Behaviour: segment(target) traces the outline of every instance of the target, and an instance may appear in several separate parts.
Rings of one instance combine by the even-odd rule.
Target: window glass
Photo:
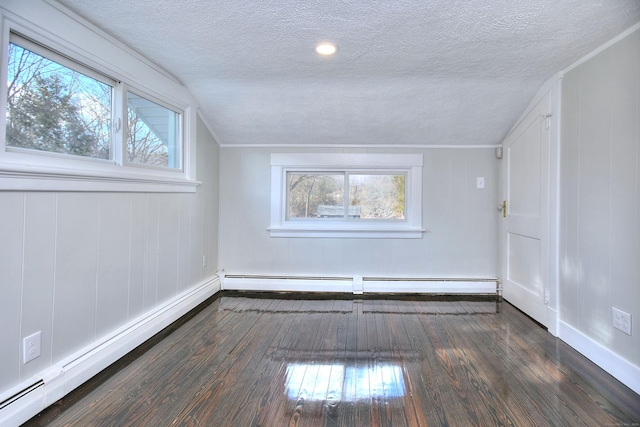
[[[6,146],[102,159],[111,159],[111,111],[113,87],[88,75],[43,56],[23,46],[19,41],[9,43],[8,52]]]
[[[344,174],[311,174],[287,172],[288,192],[288,218],[344,218]]]
[[[386,220],[397,219],[405,219],[405,174],[392,175],[388,174],[349,174],[349,199],[350,209],[358,210],[358,218],[367,219],[382,219]]]
[[[422,227],[422,178],[423,154],[332,153],[315,153],[271,153],[271,198],[270,203],[271,217],[269,231],[271,237],[368,238],[421,238],[425,231]]]
[[[127,161],[131,163],[180,169],[182,167],[181,160],[180,114],[172,110],[133,93],[129,92],[127,96],[128,123],[127,142]]]
[[[301,218],[399,220],[405,220],[405,174],[365,174],[345,172],[322,173],[287,172],[288,189],[288,219]],[[344,196],[346,181],[348,185],[348,198]]]

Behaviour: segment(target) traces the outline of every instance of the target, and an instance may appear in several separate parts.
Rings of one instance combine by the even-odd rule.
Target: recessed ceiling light
[[[315,49],[318,54],[325,55],[325,56],[332,55],[337,52],[337,48],[334,44],[328,43],[322,43],[317,45]]]

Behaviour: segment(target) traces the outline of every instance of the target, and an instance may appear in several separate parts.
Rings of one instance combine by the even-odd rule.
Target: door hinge
[[[551,124],[551,120],[552,114],[548,113],[550,114],[542,115],[542,116],[545,121],[545,129],[548,130],[550,129]]]
[[[549,303],[550,295],[550,293],[549,288],[545,288],[544,293],[544,303],[547,304]]]

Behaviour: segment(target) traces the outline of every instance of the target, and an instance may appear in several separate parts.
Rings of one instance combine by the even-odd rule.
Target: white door
[[[550,146],[549,115],[549,99],[547,94],[506,139],[503,145],[504,179],[504,187],[503,192],[506,203],[502,227],[503,249],[502,270],[503,292],[504,298],[543,325],[547,326],[548,285],[545,280],[548,276],[549,225],[549,150]]]

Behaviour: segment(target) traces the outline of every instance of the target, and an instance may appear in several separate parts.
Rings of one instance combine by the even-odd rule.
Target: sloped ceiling
[[[301,144],[350,146],[355,145],[499,145],[545,80],[640,21],[640,0],[322,0],[209,1],[205,0],[59,0],[63,4],[168,71],[189,88],[199,104],[203,116],[221,145]],[[323,41],[334,42],[339,50],[332,58],[321,57],[313,51],[316,44]]]

